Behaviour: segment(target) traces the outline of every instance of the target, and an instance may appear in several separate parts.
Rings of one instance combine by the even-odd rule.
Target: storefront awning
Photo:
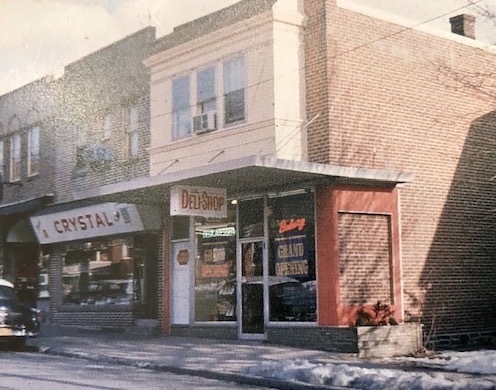
[[[336,183],[375,186],[393,187],[399,184],[413,181],[413,173],[378,169],[354,168],[307,162],[296,161],[257,156],[250,156],[238,159],[210,164],[192,169],[162,174],[158,175],[81,191],[75,194],[76,200],[97,199],[151,204],[156,203],[162,203],[169,198],[169,190],[171,185],[186,185],[223,188],[227,189],[229,196],[237,196],[247,193],[276,190],[321,184]]]
[[[20,201],[11,203],[4,204],[0,206],[0,217],[11,216],[16,214],[29,213],[36,211],[42,208],[53,201],[54,194],[46,194],[46,195],[39,197]]]
[[[30,216],[31,225],[39,243],[44,244],[87,239],[98,237],[139,232],[151,230],[159,230],[161,226],[161,213],[158,207],[151,205],[140,205],[127,203],[107,202],[97,203],[83,206],[83,201],[79,205],[71,204],[64,204],[47,208]]]

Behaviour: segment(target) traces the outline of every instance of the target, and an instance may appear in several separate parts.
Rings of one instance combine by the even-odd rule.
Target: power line
[[[335,59],[358,50],[394,36],[399,35],[407,31],[409,31],[436,20],[447,16],[453,13],[472,6],[476,6],[484,0],[477,0],[444,13],[407,27],[401,29],[392,33],[384,35],[376,39],[364,43],[347,50],[328,57],[330,59]],[[245,86],[244,90],[248,90],[252,88],[259,88],[262,84],[275,81],[277,77],[271,77],[261,82],[259,77],[258,81],[253,84]],[[292,73],[300,71],[304,69],[304,67],[300,67],[287,73],[278,75],[277,78],[285,77]],[[169,111],[161,114],[161,116],[173,114],[173,111]],[[190,109],[196,107],[197,103],[189,104]],[[219,98],[224,94],[216,94],[215,99]],[[213,63],[212,66],[216,66]]]
[[[476,5],[484,0],[475,1],[442,14],[423,21],[408,27],[399,30],[393,33],[388,34],[360,45],[352,48],[343,52],[337,54],[330,58],[336,58],[349,53],[378,42],[414,29],[443,17],[445,17],[453,13],[469,7],[469,6]]]

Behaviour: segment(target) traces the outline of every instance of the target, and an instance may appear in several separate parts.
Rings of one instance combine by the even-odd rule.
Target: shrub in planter
[[[372,308],[372,312],[366,311],[365,309],[361,309],[358,313],[358,318],[355,324],[357,326],[375,326],[394,325],[398,325],[398,323],[394,317],[394,311],[386,304],[382,304],[379,300]]]

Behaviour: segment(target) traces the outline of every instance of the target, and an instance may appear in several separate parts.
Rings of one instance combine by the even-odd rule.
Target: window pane
[[[240,56],[235,58],[224,63],[224,94],[231,92],[241,89],[245,89],[244,70],[244,56]]]
[[[129,155],[132,156],[137,156],[138,154],[138,132],[136,131],[134,131],[129,134]]]
[[[189,107],[190,103],[190,89],[189,76],[183,76],[173,80],[173,87],[172,85],[173,93],[173,101],[172,106],[173,110]]]
[[[71,305],[129,305],[140,296],[141,283],[138,279],[140,275],[134,275],[135,265],[134,253],[139,254],[139,249],[133,247],[133,239],[117,239],[107,242],[96,241],[77,244],[68,250],[63,259],[63,303]]]
[[[224,107],[225,112],[224,118],[226,124],[245,119],[245,92],[244,94],[245,81],[244,56],[240,56],[224,63],[224,71],[223,75],[224,89],[224,100],[225,98]]]
[[[29,135],[29,162],[28,166],[30,175],[35,174],[39,172],[39,160],[40,158],[39,153],[39,149],[40,145],[39,142],[40,132],[38,127],[35,127],[30,130]]]
[[[179,110],[173,112],[173,130],[174,128],[173,137],[174,139],[178,139],[183,138],[189,135],[191,131],[191,115],[189,107],[185,109]]]
[[[173,111],[172,115],[173,127],[173,138],[178,139],[183,138],[189,135],[191,131],[191,120],[190,97],[190,89],[189,76],[183,76],[173,80],[173,100],[172,105]]]
[[[269,216],[268,224],[269,228],[269,321],[290,321],[311,322],[316,321],[316,284],[315,261],[314,204],[312,193],[270,198],[268,202]]]
[[[20,135],[14,135],[11,141],[11,180],[19,180],[21,176],[20,174],[21,144],[21,140]]]
[[[229,205],[228,218],[224,219],[213,219],[197,218],[195,222],[195,230],[197,246],[196,260],[195,295],[195,321],[236,321],[236,239],[234,206]]]
[[[238,90],[225,95],[225,123],[230,123],[241,120],[245,119],[244,106],[244,90]]]
[[[215,68],[211,67],[211,68],[204,69],[200,71],[198,71],[197,76],[197,101],[202,102],[210,99],[215,98]]]
[[[264,201],[263,197],[258,199],[240,201],[239,206],[239,234],[240,238],[255,237],[263,237],[264,235],[263,228],[264,230]]]

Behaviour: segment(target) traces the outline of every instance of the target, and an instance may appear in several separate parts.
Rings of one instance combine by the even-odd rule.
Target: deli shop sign
[[[87,207],[79,208],[43,215],[39,215],[30,217],[31,224],[40,244],[44,244],[84,239],[95,237],[134,232],[144,230],[144,226],[136,205],[132,204],[114,203],[109,202]]]
[[[223,218],[227,217],[227,189],[203,187],[183,186],[173,186],[171,189],[170,215],[181,215],[198,216],[218,218]]]

